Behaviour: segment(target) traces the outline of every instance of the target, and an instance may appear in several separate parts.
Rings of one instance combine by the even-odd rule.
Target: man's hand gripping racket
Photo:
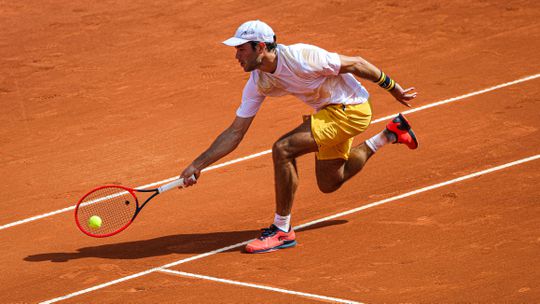
[[[118,185],[107,185],[95,188],[82,197],[77,204],[75,210],[75,220],[78,227],[82,232],[90,236],[100,238],[114,235],[124,230],[131,224],[142,209],[149,201],[159,194],[178,187],[183,187],[187,184],[193,184],[196,178],[194,174],[186,180],[180,178],[173,181],[158,188],[152,189],[134,189]],[[141,204],[140,204],[136,193],[150,193],[151,195]]]

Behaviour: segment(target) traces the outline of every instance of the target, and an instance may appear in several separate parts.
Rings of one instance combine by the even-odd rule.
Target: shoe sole
[[[285,242],[281,245],[267,249],[262,250],[258,250],[250,252],[247,252],[252,254],[263,253],[267,253],[275,251],[280,249],[284,249],[288,248],[293,247],[297,244],[295,240],[291,241],[287,241]]]

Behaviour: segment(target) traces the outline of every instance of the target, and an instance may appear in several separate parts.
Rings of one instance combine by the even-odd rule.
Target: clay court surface
[[[46,301],[65,303],[307,303],[328,302],[401,303],[540,303],[540,32],[540,3],[536,1],[271,1],[266,3],[235,1],[74,1],[0,1],[0,139],[1,189],[0,214],[0,303],[34,303]],[[242,243],[256,237],[273,220],[274,204],[272,160],[268,150],[277,138],[300,123],[311,110],[293,97],[267,99],[240,147],[217,164],[264,152],[258,156],[204,171],[196,187],[164,193],[148,205],[130,228],[113,238],[97,239],[85,236],[75,227],[72,209],[79,197],[95,186],[111,182],[137,187],[175,177],[232,122],[247,76],[234,58],[234,50],[221,44],[244,20],[259,19],[271,24],[281,44],[310,43],[341,54],[363,56],[407,87],[415,86],[420,95],[413,103],[418,111],[407,113],[422,146],[414,152],[403,146],[385,146],[357,177],[333,194],[320,194],[315,183],[313,154],[298,158],[300,181],[292,217],[294,226],[308,224],[297,230],[298,245],[294,248],[261,255],[244,254]],[[375,121],[367,132],[355,139],[359,143],[383,129],[388,116],[407,110],[376,85],[363,81],[372,96]]]

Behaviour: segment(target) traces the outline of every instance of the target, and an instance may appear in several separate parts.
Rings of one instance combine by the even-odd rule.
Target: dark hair
[[[277,46],[276,40],[276,36],[274,34],[273,38],[274,42],[264,42],[268,51],[274,51]],[[259,44],[261,42],[257,41],[251,41],[249,42],[252,48],[255,49],[255,46]]]

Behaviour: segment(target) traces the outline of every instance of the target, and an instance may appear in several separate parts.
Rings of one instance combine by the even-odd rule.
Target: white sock
[[[290,227],[290,223],[291,215],[283,216],[280,215],[276,213],[275,216],[274,221],[274,225],[284,232],[288,232]]]
[[[365,141],[366,145],[374,152],[375,152],[383,146],[389,143],[393,143],[396,139],[394,134],[385,130],[383,130],[383,131],[369,139]]]

